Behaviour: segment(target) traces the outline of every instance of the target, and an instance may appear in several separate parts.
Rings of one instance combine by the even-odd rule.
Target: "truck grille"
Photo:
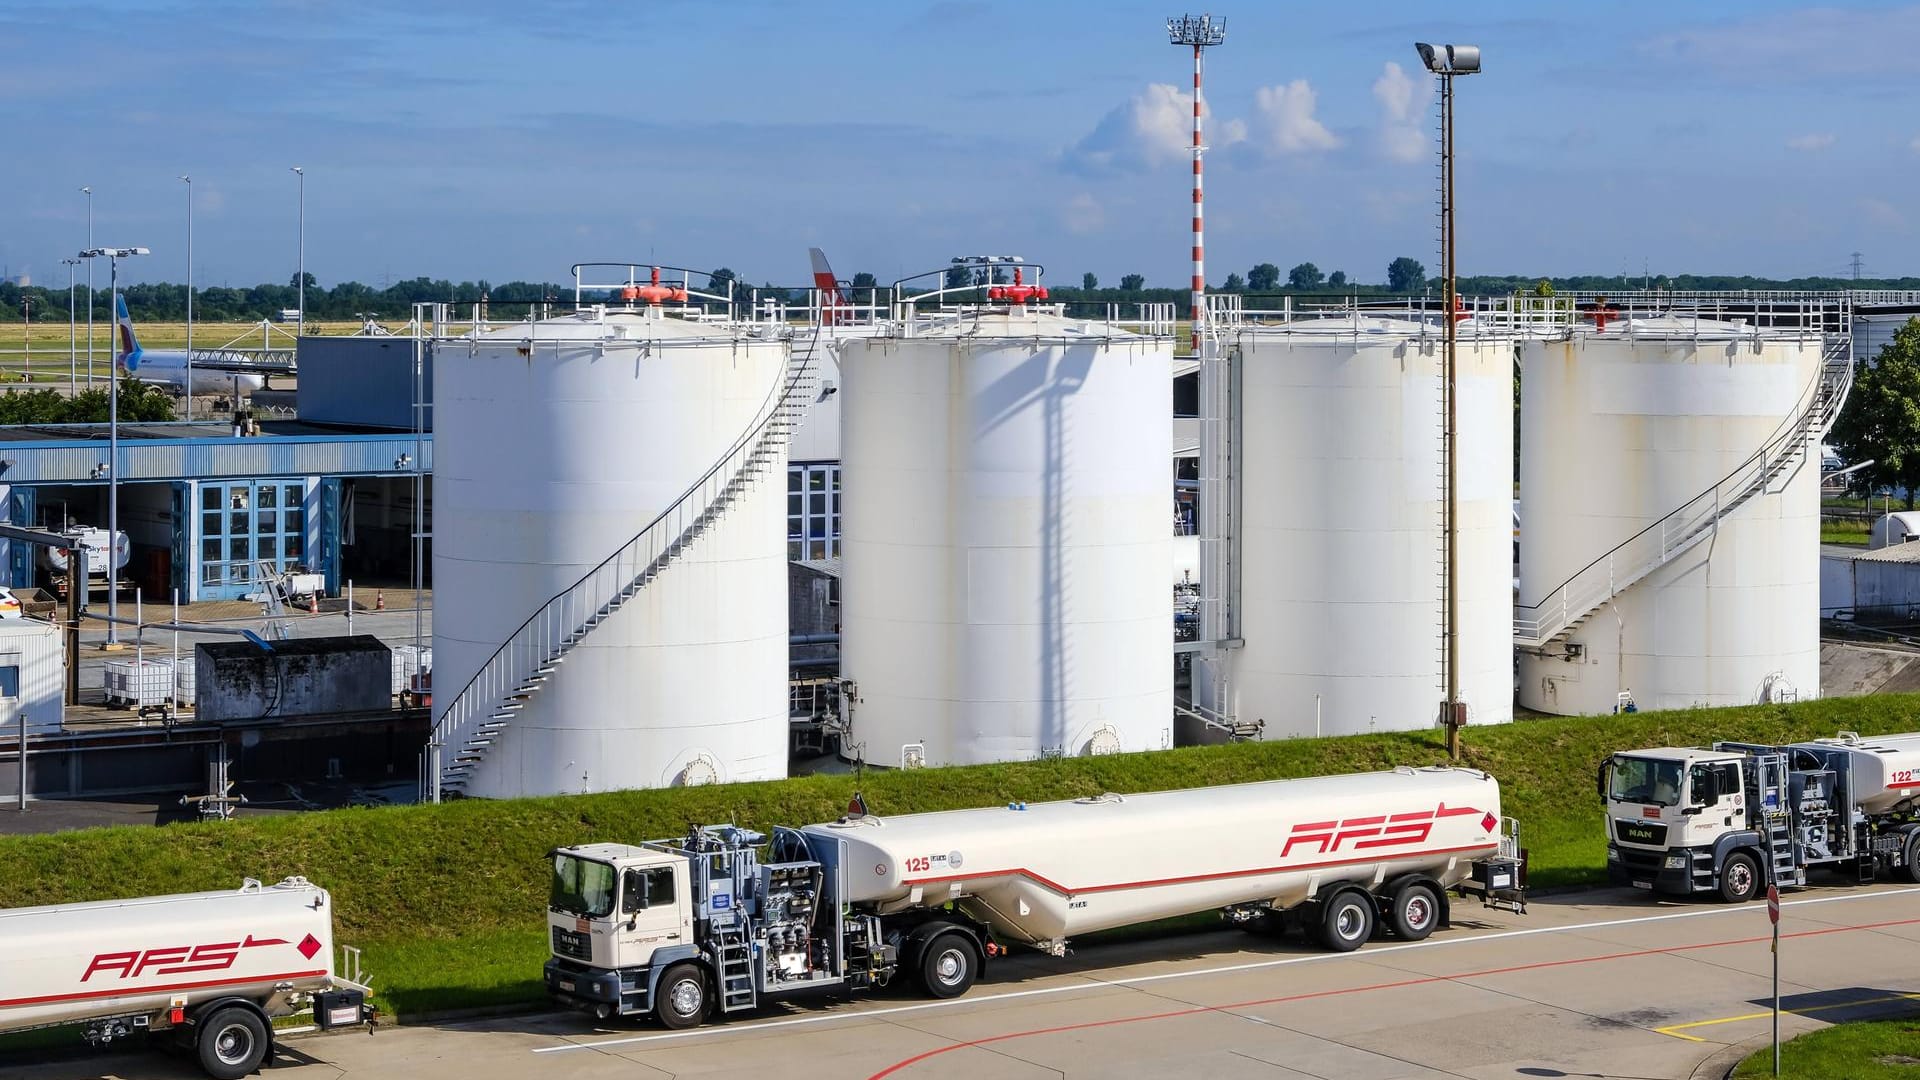
[[[1667,823],[1619,819],[1615,819],[1616,838],[1622,842],[1651,846],[1665,846],[1668,829]]]
[[[590,936],[555,926],[552,930],[552,947],[555,954],[583,961],[590,962],[592,958]]]

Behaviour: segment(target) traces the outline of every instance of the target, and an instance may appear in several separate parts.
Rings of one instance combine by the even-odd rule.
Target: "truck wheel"
[[[203,1070],[216,1080],[240,1080],[258,1069],[269,1053],[269,1035],[266,1025],[256,1013],[243,1007],[220,1008],[198,1025],[197,1046],[199,1060]]]
[[[1407,941],[1419,941],[1428,937],[1438,924],[1440,916],[1440,901],[1433,888],[1425,884],[1413,883],[1400,888],[1391,898],[1390,915],[1391,927],[1398,938]]]
[[[1905,877],[1911,882],[1920,883],[1920,828],[1909,833],[1904,850],[1905,854]]]
[[[1728,857],[1722,868],[1720,876],[1720,892],[1723,899],[1730,903],[1742,903],[1752,900],[1761,890],[1761,880],[1757,865],[1753,857],[1741,852]]]
[[[1369,899],[1356,892],[1345,892],[1336,896],[1322,906],[1322,917],[1320,943],[1330,951],[1347,952],[1358,948],[1372,936],[1375,918],[1373,906]]]
[[[704,973],[696,964],[682,963],[669,968],[658,984],[655,1011],[662,1025],[670,1029],[685,1029],[698,1026],[705,1017],[708,1005],[707,983]]]
[[[979,967],[978,957],[972,945],[959,933],[949,932],[936,937],[923,951],[920,969],[921,983],[930,996],[943,999],[957,997],[965,993],[973,984]]]

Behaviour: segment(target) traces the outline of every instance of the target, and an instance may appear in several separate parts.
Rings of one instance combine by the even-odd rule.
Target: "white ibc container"
[[[174,673],[174,696],[176,701],[185,705],[191,705],[195,702],[196,679],[196,664],[190,656],[186,661],[176,665]]]
[[[1585,326],[1567,337],[1524,344],[1522,377],[1519,614],[1523,618],[1586,567],[1719,484],[1792,424],[1820,379],[1823,340],[1818,335],[1762,330],[1737,322],[1657,317],[1616,321],[1600,334]],[[1639,709],[1731,705],[1819,695],[1819,466],[1815,452],[1721,523],[1716,533],[1641,579],[1556,642],[1520,652],[1519,704],[1529,709],[1566,715],[1611,713],[1625,692]]]
[[[790,345],[758,326],[682,320],[653,309],[588,312],[436,343],[434,360],[435,437],[434,654],[437,709],[444,710],[523,622],[634,538],[727,455],[781,389]],[[786,759],[786,565],[783,454],[659,575],[584,638],[502,733],[465,785],[467,795],[503,797],[664,786],[683,781],[690,770],[723,782],[783,777]]]
[[[104,680],[107,703],[141,707],[163,705],[171,700],[175,684],[174,669],[171,660],[155,659],[137,660],[112,660],[105,663]]]
[[[1017,307],[918,327],[910,337],[851,339],[840,346],[842,442],[842,674],[857,685],[852,738],[875,764],[900,765],[917,754],[929,765],[1021,760],[1040,756],[1157,749],[1171,745],[1170,565],[1171,343]]]
[[[392,693],[397,696],[408,687],[413,677],[425,671],[431,671],[433,664],[433,651],[430,646],[403,645],[392,648]]]
[[[1242,721],[1265,720],[1265,738],[1425,729],[1437,725],[1443,693],[1444,502],[1441,329],[1411,320],[1348,316],[1244,329],[1235,338],[1241,395],[1240,507],[1241,649],[1225,652],[1225,711]],[[1512,337],[1465,322],[1458,331],[1458,553],[1460,693],[1474,725],[1511,721]],[[1196,697],[1206,703],[1215,669],[1196,664]]]

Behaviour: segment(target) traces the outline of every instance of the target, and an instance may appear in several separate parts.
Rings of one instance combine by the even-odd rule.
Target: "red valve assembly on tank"
[[[1050,294],[1044,285],[1037,284],[1029,285],[1023,284],[1022,268],[1015,266],[1012,285],[993,285],[988,292],[988,300],[1008,302],[1017,305],[1024,305],[1032,300],[1045,301]]]
[[[652,267],[650,284],[643,286],[628,286],[621,290],[621,298],[628,301],[640,300],[650,305],[657,305],[668,301],[682,303],[688,301],[688,291],[682,286],[661,286],[659,267]]]

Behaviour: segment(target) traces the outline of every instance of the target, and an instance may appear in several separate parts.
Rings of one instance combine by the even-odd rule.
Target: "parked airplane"
[[[117,306],[118,330],[121,340],[121,355],[118,360],[120,374],[179,393],[187,391],[188,354],[185,350],[167,351],[148,351],[140,347],[124,297],[119,297]],[[282,364],[265,364],[230,353],[196,351],[193,356],[191,392],[195,394],[232,393],[248,394],[264,388],[268,375],[290,373],[290,367]]]
[[[823,323],[829,326],[852,322],[851,312],[835,310],[852,306],[849,288],[835,278],[822,249],[815,247],[809,249],[815,287],[819,294],[819,302],[823,310]]]

